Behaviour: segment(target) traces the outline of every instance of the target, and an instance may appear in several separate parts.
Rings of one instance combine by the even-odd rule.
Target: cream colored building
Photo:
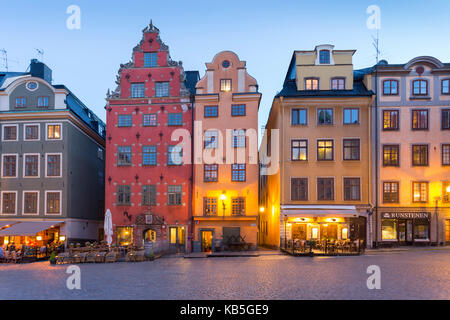
[[[336,50],[330,45],[321,45],[312,50],[294,52],[281,92],[275,96],[266,126],[265,140],[270,141],[275,134],[279,137],[269,146],[267,156],[276,162],[276,153],[279,153],[279,170],[268,175],[264,175],[264,164],[261,171],[260,198],[259,243],[266,246],[279,247],[289,247],[290,242],[314,240],[358,240],[371,243],[368,219],[371,213],[371,164],[372,158],[370,146],[372,92],[364,85],[364,76],[353,70],[352,58],[356,50]],[[260,156],[263,163],[267,160]]]

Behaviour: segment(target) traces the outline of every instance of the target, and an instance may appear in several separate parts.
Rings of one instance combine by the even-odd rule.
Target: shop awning
[[[358,212],[355,206],[342,206],[322,205],[324,206],[316,205],[284,205],[281,206],[282,214],[289,216],[317,217],[349,217],[366,216],[366,212]]]
[[[0,236],[34,236],[38,233],[42,231],[50,228],[59,224],[63,221],[31,221],[29,222],[22,222],[15,224],[8,228],[0,230]]]
[[[0,221],[0,229],[2,229],[2,228],[10,226],[17,223],[17,221]]]

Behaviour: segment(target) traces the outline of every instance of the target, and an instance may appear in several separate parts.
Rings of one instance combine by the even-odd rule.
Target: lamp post
[[[225,217],[225,213],[226,207],[225,203],[226,197],[225,192],[224,190],[220,196],[220,200],[222,201],[223,215],[223,220]]]

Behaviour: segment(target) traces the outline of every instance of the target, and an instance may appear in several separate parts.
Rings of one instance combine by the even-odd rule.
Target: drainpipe
[[[378,204],[379,191],[378,174],[379,152],[379,141],[378,137],[379,133],[378,116],[378,60],[375,69],[375,248],[379,247],[378,246],[378,224],[379,226],[378,219],[379,221],[378,209],[379,203]]]

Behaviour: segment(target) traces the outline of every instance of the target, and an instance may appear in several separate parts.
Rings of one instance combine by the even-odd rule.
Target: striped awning
[[[34,236],[38,233],[44,230],[48,229],[63,222],[61,221],[32,221],[28,222],[20,222],[9,227],[4,229],[0,230],[0,236]]]

